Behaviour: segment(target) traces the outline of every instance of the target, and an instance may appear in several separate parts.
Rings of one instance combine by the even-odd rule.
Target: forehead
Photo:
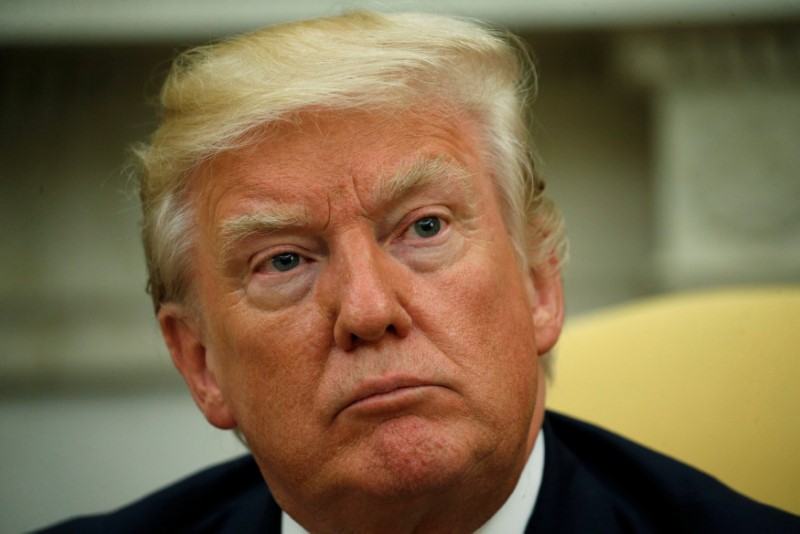
[[[370,113],[362,111],[331,111],[298,113],[288,120],[265,127],[253,134],[254,141],[242,148],[219,155],[203,167],[193,188],[195,201],[209,208],[228,198],[237,197],[239,202],[270,200],[284,204],[305,203],[311,197],[335,198],[347,190],[353,190],[367,204],[386,179],[417,160],[443,158],[473,174],[483,170],[481,144],[475,120],[466,114],[448,113],[435,108],[424,112],[384,113]]]

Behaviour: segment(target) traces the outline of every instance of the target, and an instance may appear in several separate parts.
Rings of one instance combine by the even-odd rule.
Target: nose
[[[335,266],[331,282],[337,297],[338,308],[334,323],[334,341],[339,348],[348,352],[360,345],[378,342],[387,334],[403,338],[411,331],[412,321],[406,306],[411,291],[401,266],[371,239],[352,240],[332,261]]]

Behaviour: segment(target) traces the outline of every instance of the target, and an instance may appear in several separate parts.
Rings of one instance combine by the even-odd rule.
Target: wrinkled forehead
[[[363,186],[371,189],[362,193],[383,197],[392,194],[392,189],[403,188],[405,182],[414,181],[420,176],[470,175],[486,169],[484,145],[476,119],[469,113],[456,111],[443,105],[400,110],[307,110],[293,113],[249,132],[233,150],[226,151],[203,163],[195,174],[192,195],[195,202],[213,201],[215,196],[232,188],[250,189],[253,195],[274,197],[276,201],[292,203],[300,200],[310,188],[335,194],[343,176],[354,178],[369,176],[372,180],[360,180]],[[304,188],[294,187],[301,178]]]

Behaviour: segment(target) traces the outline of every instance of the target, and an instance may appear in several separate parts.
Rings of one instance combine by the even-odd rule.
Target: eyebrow
[[[450,157],[443,155],[435,157],[418,157],[404,164],[387,178],[378,178],[373,200],[379,205],[390,205],[415,192],[428,187],[452,187],[452,178],[456,178],[470,194],[472,190],[467,171]],[[220,226],[221,247],[220,258],[224,263],[230,259],[230,254],[237,244],[253,236],[266,235],[289,228],[299,228],[311,225],[310,216],[302,206],[268,201],[260,207],[258,212],[240,215],[221,221]]]
[[[221,259],[225,262],[234,246],[240,242],[257,235],[267,235],[287,228],[309,226],[310,220],[307,213],[295,206],[273,202],[267,202],[266,206],[262,206],[257,213],[244,214],[224,220],[220,223],[222,244],[220,254]]]
[[[423,188],[439,186],[444,187],[451,187],[451,178],[456,178],[468,192],[472,193],[472,186],[469,180],[469,174],[462,166],[446,155],[442,155],[435,157],[418,157],[403,165],[388,178],[379,180],[374,194],[375,201],[379,204],[391,204]]]

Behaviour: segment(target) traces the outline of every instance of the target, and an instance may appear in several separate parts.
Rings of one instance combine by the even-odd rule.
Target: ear
[[[528,274],[530,282],[529,289],[536,340],[537,351],[539,355],[543,355],[552,349],[559,337],[563,326],[564,314],[563,291],[560,270],[556,267],[557,263],[553,260],[538,269],[530,268]]]
[[[207,349],[198,323],[183,305],[167,303],[161,306],[157,314],[159,325],[174,364],[184,378],[197,405],[211,424],[222,429],[234,428],[236,423],[219,387],[213,371],[209,366]]]

